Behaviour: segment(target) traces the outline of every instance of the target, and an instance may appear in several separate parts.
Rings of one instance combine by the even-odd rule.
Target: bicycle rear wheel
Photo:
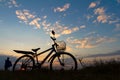
[[[56,53],[56,54],[52,59],[50,63],[50,69],[53,70],[77,70],[77,62],[75,58],[72,54],[65,52],[58,52],[60,53]]]
[[[35,62],[32,56],[28,55],[24,55],[20,57],[15,61],[15,62],[13,66],[13,71],[28,71],[32,70],[35,64]]]

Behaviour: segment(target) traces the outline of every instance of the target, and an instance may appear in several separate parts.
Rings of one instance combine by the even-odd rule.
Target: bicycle
[[[16,50],[12,50],[16,52],[17,53],[21,53],[25,55],[23,55],[16,60],[13,66],[13,69],[11,70],[16,71],[21,71],[25,70],[26,71],[30,71],[36,69],[41,69],[42,65],[46,62],[47,59],[50,64],[49,65],[49,69],[52,70],[77,70],[77,63],[76,59],[71,53],[65,52],[64,52],[66,48],[66,46],[65,42],[61,41],[59,42],[61,43],[57,43],[55,36],[55,33],[52,29],[52,33],[53,37],[51,37],[51,38],[53,42],[52,47],[39,53],[36,52],[41,48],[32,49],[32,51],[28,51]],[[44,59],[40,62],[39,63],[38,56],[40,56],[42,54],[46,53],[47,52],[50,51]]]

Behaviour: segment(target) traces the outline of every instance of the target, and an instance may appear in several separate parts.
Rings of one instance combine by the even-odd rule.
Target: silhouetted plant
[[[82,67],[84,67],[85,66],[82,61],[83,61],[83,58],[80,58],[79,61]]]

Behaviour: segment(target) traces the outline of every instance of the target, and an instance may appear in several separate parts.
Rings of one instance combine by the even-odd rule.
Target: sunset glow
[[[77,57],[76,58],[89,56],[97,54],[106,54],[113,53],[117,51],[120,51],[120,6],[120,0],[75,0],[77,1],[71,0],[41,0],[30,0],[29,2],[24,0],[0,0],[0,51],[0,55],[6,55],[19,56],[12,50],[26,50],[28,51],[32,49],[32,48],[36,48],[40,47],[41,51],[51,47],[52,41],[50,38],[50,33],[53,29],[56,33],[57,40],[63,40],[65,41],[67,45],[67,49],[66,51],[71,53]]]

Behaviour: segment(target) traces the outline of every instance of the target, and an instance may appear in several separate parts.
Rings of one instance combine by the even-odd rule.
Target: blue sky
[[[41,51],[52,46],[49,45],[53,42],[50,39],[50,34],[49,34],[51,30],[55,30],[57,39],[60,40],[64,40],[67,44],[67,51],[70,52],[75,55],[80,56],[88,56],[90,55],[110,53],[115,51],[115,52],[120,50],[120,14],[120,0],[30,0],[29,2],[24,0],[0,0],[0,50],[0,54],[17,56],[15,55],[17,54],[11,50],[17,49],[22,50],[31,50],[31,48],[34,48],[41,47]]]

